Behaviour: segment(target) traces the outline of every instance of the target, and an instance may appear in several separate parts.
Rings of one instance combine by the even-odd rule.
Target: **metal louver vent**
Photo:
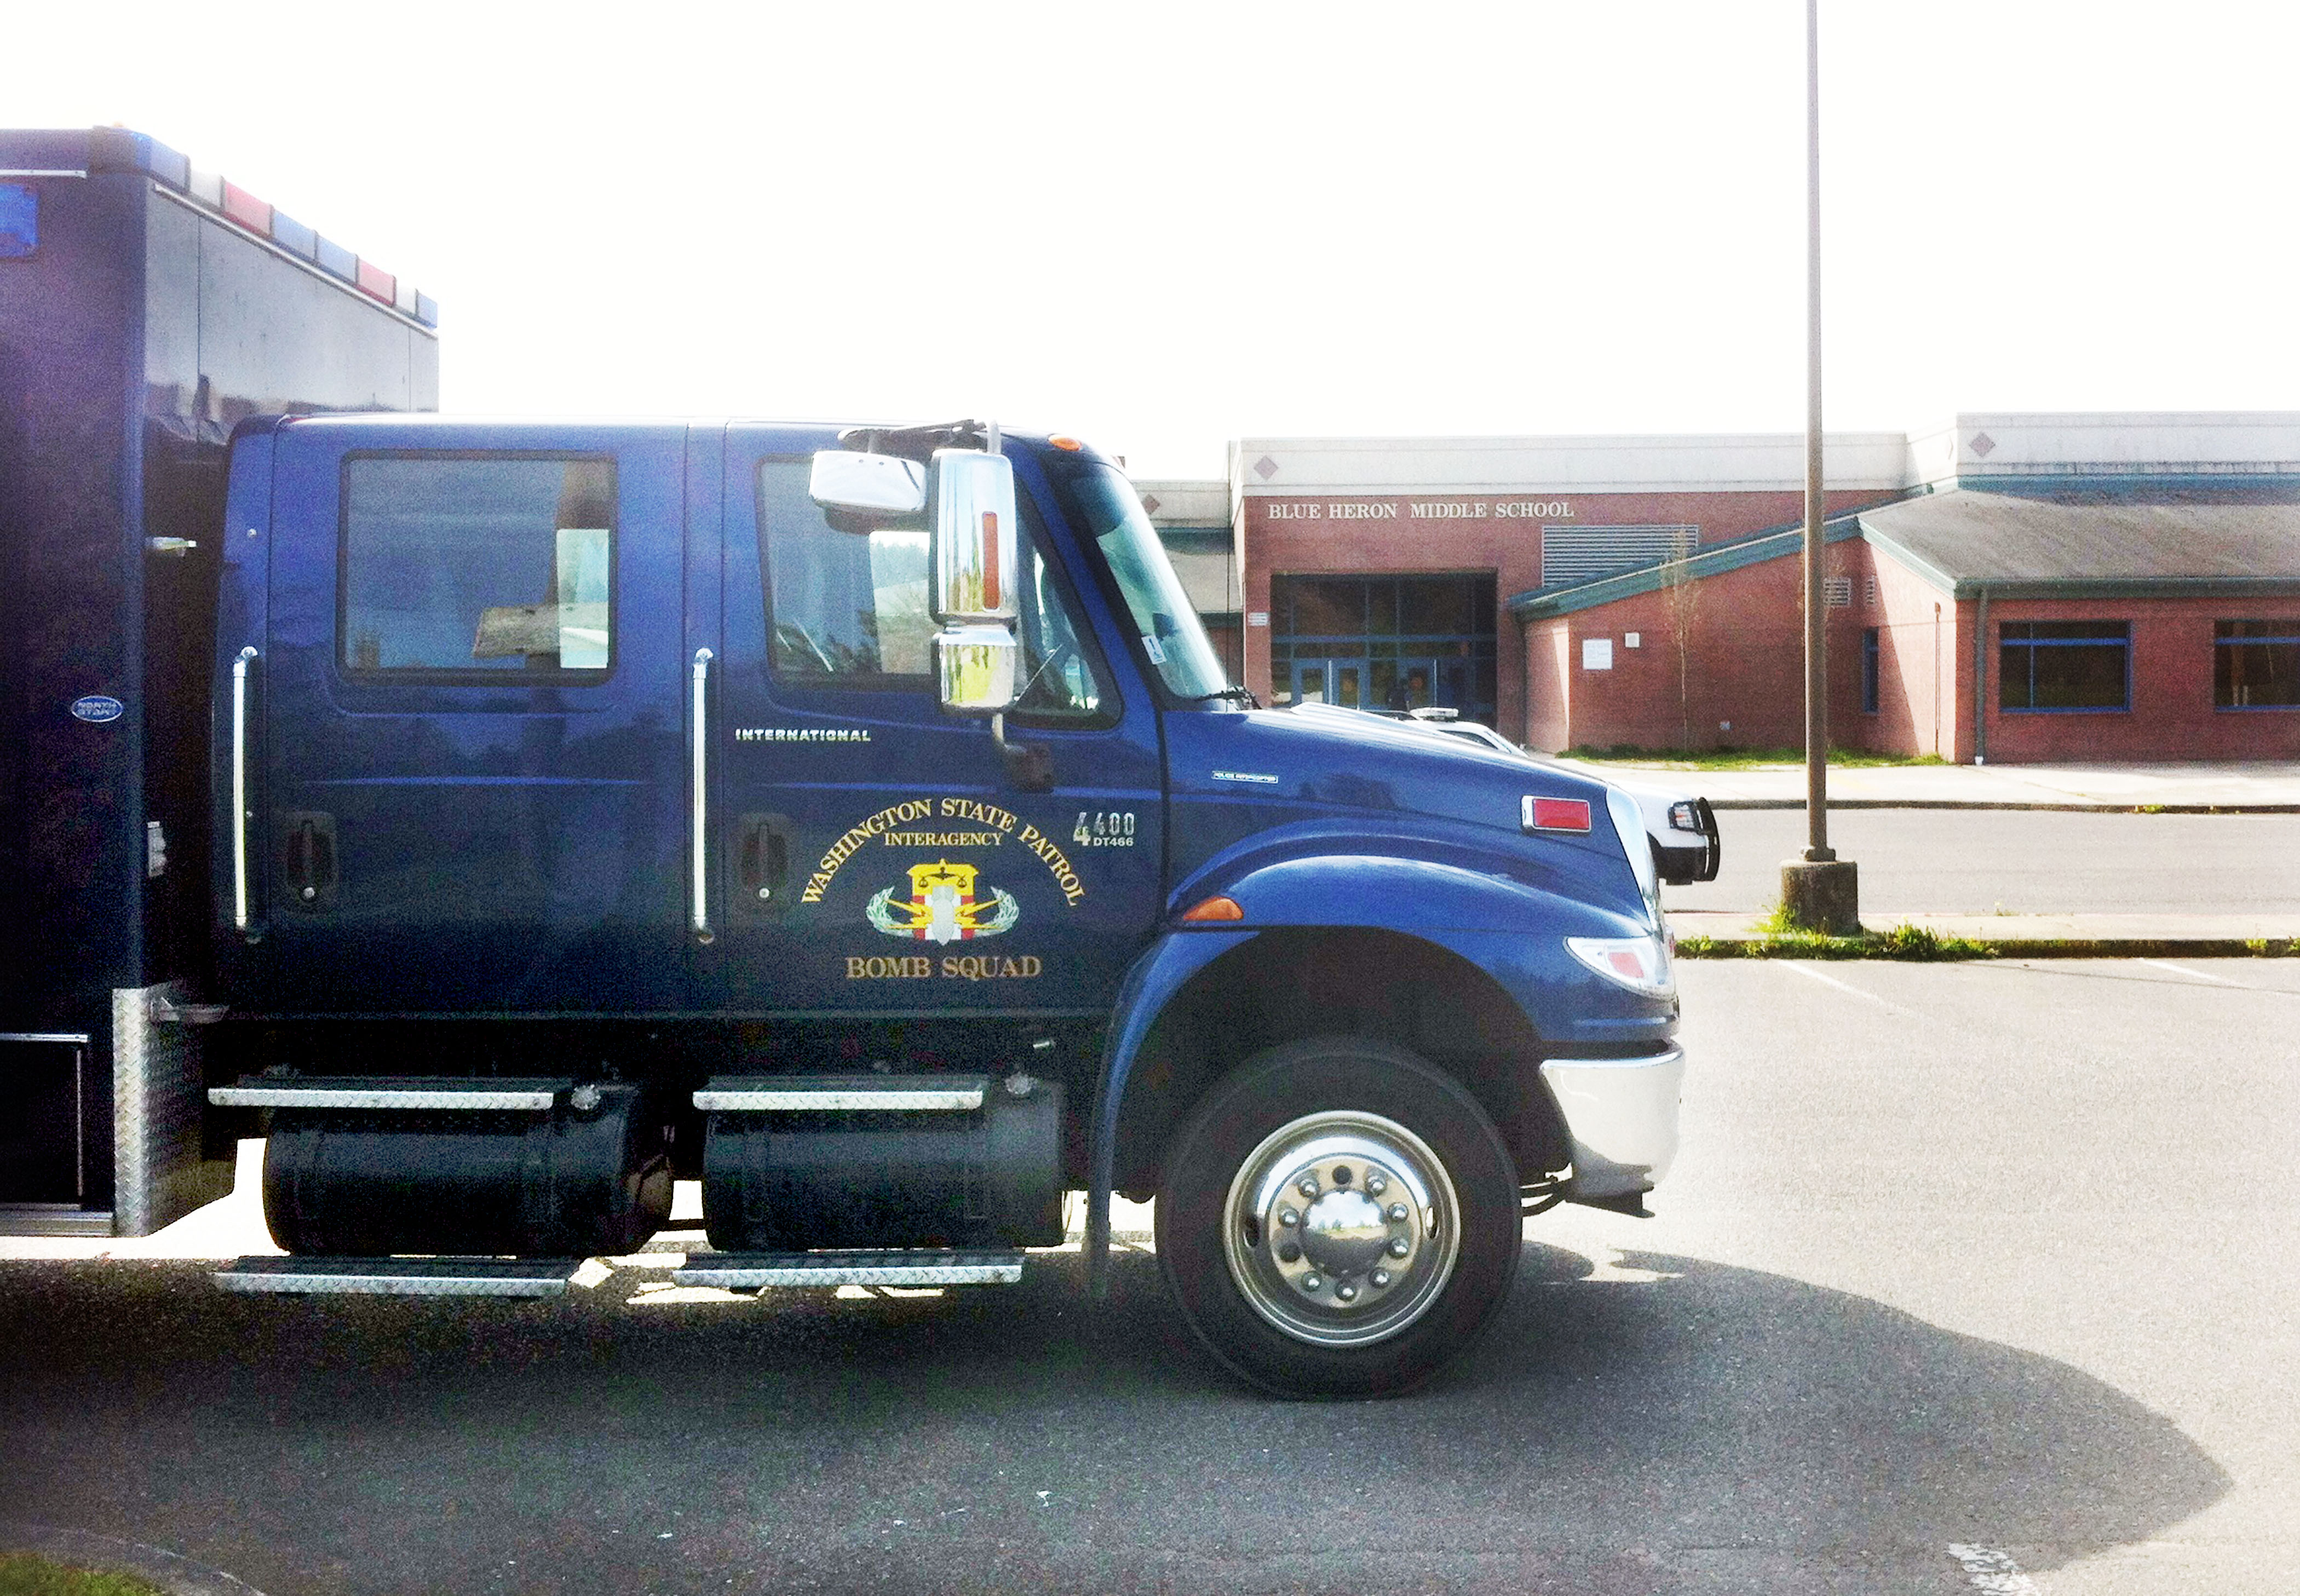
[[[1701,539],[1698,526],[1543,527],[1542,586],[1549,587],[1571,586],[1624,571],[1650,567],[1697,552]]]

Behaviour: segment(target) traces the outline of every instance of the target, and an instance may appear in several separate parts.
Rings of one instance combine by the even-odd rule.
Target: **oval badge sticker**
[[[121,701],[112,696],[101,694],[88,694],[76,700],[70,705],[70,711],[77,719],[94,724],[102,724],[119,719],[124,713],[124,706]]]

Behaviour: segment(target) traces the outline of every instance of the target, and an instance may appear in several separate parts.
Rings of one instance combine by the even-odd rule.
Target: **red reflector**
[[[1536,797],[1531,801],[1532,824],[1535,828],[1588,832],[1591,828],[1591,814],[1589,803],[1584,800]]]
[[[1242,907],[1228,896],[1214,896],[1198,902],[1180,916],[1183,920],[1196,923],[1240,921],[1245,918]]]
[[[226,216],[257,233],[269,237],[272,223],[273,207],[226,180],[222,185],[221,209]]]
[[[1642,960],[1634,953],[1627,951],[1616,950],[1607,955],[1610,963],[1616,972],[1631,979],[1641,980],[1645,978],[1646,973]]]
[[[364,292],[388,304],[395,303],[396,293],[396,278],[362,259],[358,262],[357,271],[358,287]]]

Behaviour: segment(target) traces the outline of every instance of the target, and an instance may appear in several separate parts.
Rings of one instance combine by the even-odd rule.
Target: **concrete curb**
[[[1829,800],[1829,810],[2027,810],[2125,814],[2300,814],[2300,803],[2121,803],[2080,802],[1985,801],[1862,798]],[[1801,799],[1710,799],[1713,810],[1804,810],[1805,801]]]
[[[200,1565],[172,1552],[91,1533],[0,1520],[0,1551],[29,1551],[60,1563],[105,1572],[132,1575],[148,1581],[174,1596],[262,1596],[261,1592],[231,1575]]]
[[[2029,958],[2079,959],[2158,958],[2289,958],[2300,953],[2300,939],[2267,939],[2264,952],[2245,939],[2115,937],[2004,938],[1970,937],[1993,950],[1988,958],[2009,960]],[[1972,961],[1946,958],[1923,960],[1896,952],[1879,937],[1873,950],[1859,947],[1849,938],[1824,951],[1804,951],[1786,939],[1761,935],[1695,933],[1706,944],[1698,952],[1679,944],[1679,956],[1685,959],[1788,958],[1862,960],[1913,962]]]

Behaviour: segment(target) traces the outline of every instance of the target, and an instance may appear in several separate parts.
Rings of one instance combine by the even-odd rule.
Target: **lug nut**
[[[1315,1176],[1304,1176],[1296,1188],[1304,1198],[1315,1198],[1319,1193],[1319,1185]]]
[[[1371,1284],[1376,1288],[1382,1288],[1390,1284],[1391,1276],[1388,1269],[1377,1268],[1371,1272],[1369,1277]]]
[[[1280,1209],[1277,1217],[1279,1226],[1290,1228],[1298,1224],[1300,1216],[1291,1208]]]
[[[1410,1218],[1410,1212],[1406,1206],[1401,1202],[1393,1202],[1387,1210],[1387,1218],[1393,1223],[1403,1223]]]
[[[1378,1174],[1370,1174],[1365,1184],[1365,1188],[1369,1194],[1378,1197],[1386,1192],[1388,1184],[1386,1178]]]
[[[1393,1239],[1389,1243],[1388,1250],[1393,1257],[1404,1258],[1410,1250],[1409,1243],[1404,1237]]]
[[[1301,1286],[1304,1291],[1313,1293],[1321,1289],[1323,1283],[1321,1277],[1314,1273],[1302,1276]]]
[[[1335,1294],[1339,1301],[1346,1302],[1354,1301],[1358,1294],[1356,1287],[1346,1283],[1337,1286]]]

